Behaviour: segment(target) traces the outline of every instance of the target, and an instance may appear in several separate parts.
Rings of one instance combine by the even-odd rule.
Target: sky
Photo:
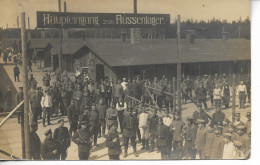
[[[239,18],[246,19],[247,17],[251,18],[250,13],[250,0],[137,0],[137,13],[144,13],[169,14],[171,15],[171,22],[173,22],[178,14],[180,14],[182,20],[193,19],[202,20],[206,21],[214,17],[221,20],[226,20],[230,22]],[[17,27],[17,16],[20,16],[20,12],[25,12],[26,16],[30,18],[30,27],[35,29],[36,25],[36,11],[58,11],[58,0],[0,0],[0,27],[6,28],[7,23],[9,28]],[[66,0],[67,6],[67,12],[110,13],[133,13],[133,0]],[[62,4],[62,12],[63,10],[63,4],[65,0],[61,0]]]

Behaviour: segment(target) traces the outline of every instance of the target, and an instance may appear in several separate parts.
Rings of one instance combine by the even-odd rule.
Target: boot
[[[123,156],[123,158],[126,158],[127,157],[127,153],[125,152]]]
[[[142,139],[142,146],[141,150],[144,150],[145,148],[145,139]]]
[[[146,150],[149,150],[149,140],[145,140]]]

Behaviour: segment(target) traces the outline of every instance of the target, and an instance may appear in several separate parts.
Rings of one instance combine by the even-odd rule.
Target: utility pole
[[[29,135],[30,131],[29,122],[29,107],[28,88],[28,80],[27,61],[27,45],[26,34],[25,12],[22,12],[21,15],[21,30],[22,48],[23,67],[23,89],[24,95],[24,128],[25,146],[26,159],[28,160],[31,159],[30,150],[30,144]]]
[[[176,86],[175,88],[176,84],[176,80],[174,76],[173,78],[173,112],[176,112]]]
[[[178,55],[177,71],[177,93],[178,105],[178,109],[177,109],[181,114],[180,116],[182,116],[181,108],[181,67],[180,52],[180,27],[181,29],[180,24],[180,15],[178,15],[177,20],[177,40],[178,52],[177,56]]]
[[[63,33],[63,29],[61,26],[60,33],[60,50],[58,55],[59,65],[59,69],[61,73],[62,70],[62,47]],[[61,0],[58,0],[59,10],[60,13],[61,11]],[[54,73],[55,71],[53,66],[53,68]]]
[[[235,78],[235,73],[233,73],[232,82],[232,122],[234,122],[235,110],[236,104],[235,106],[236,93],[235,80],[236,76]]]

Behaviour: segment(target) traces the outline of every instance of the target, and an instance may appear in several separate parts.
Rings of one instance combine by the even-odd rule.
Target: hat
[[[238,125],[236,128],[241,130],[246,128],[246,127],[242,125]]]
[[[126,80],[126,78],[123,78],[123,80]]]
[[[207,77],[207,74],[205,74],[204,77]]]
[[[60,119],[59,121],[58,119],[58,123],[64,122],[64,119]]]
[[[49,129],[45,131],[44,134],[46,137],[48,134],[52,134],[52,133],[51,129]]]
[[[246,114],[247,117],[251,117],[251,112],[247,112],[247,116]]]

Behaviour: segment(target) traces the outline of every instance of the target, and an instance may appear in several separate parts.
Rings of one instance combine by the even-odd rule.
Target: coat
[[[67,127],[59,127],[54,130],[53,138],[60,143],[61,147],[61,150],[66,150],[70,145],[70,135]]]
[[[91,143],[90,138],[91,138],[89,130],[86,128],[87,129],[83,129],[77,130],[75,134],[73,135],[72,140],[74,143],[78,145],[78,150],[79,154],[81,152],[89,152],[89,151],[91,148]]]
[[[205,152],[204,150],[205,156],[206,154],[209,158],[211,156],[212,152],[212,147],[214,142],[215,134],[214,132],[208,132],[207,135],[206,139]]]
[[[213,126],[215,125],[221,124],[222,125],[225,118],[225,114],[222,112],[217,112],[213,113],[210,125],[211,127],[215,127]]]
[[[46,139],[42,142],[41,147],[41,156],[43,159],[44,160],[59,160],[60,158],[60,146],[58,142],[52,138],[53,139]],[[53,153],[54,150],[58,150],[57,154],[55,156]]]
[[[123,89],[121,85],[119,84],[115,84],[113,87],[113,96],[116,97],[121,97],[123,93]]]
[[[79,113],[76,109],[74,105],[70,105],[67,109],[67,116],[70,123],[72,123],[70,122],[74,123],[79,121]]]
[[[13,72],[14,70],[14,75],[19,75],[20,73],[19,67],[18,66],[14,67],[14,68]]]
[[[173,129],[173,141],[181,141],[183,140],[182,133],[183,128],[185,125],[185,123],[180,120],[178,121],[173,121],[172,126],[171,124],[171,129]]]
[[[195,93],[198,100],[205,100],[207,95],[207,93],[206,88],[202,87],[199,87],[195,89]]]
[[[232,142],[227,142],[229,143],[224,144],[223,152],[223,156],[222,159],[234,159],[235,157],[235,148]]]
[[[102,104],[98,104],[97,103],[96,108],[99,113],[99,120],[104,120],[106,117],[106,106]]]
[[[119,155],[121,152],[121,148],[120,143],[119,136],[117,132],[110,132],[107,134],[106,141],[106,145],[108,148],[108,155]],[[119,139],[115,142],[113,142],[114,139],[118,138],[116,139]]]
[[[158,120],[159,118],[156,114],[155,116],[151,116],[149,125],[150,131],[149,132],[153,134],[157,135]]]
[[[30,133],[30,144],[31,142],[30,149],[31,155],[34,160],[40,160],[41,158],[40,159],[41,149],[41,143],[40,139],[38,135],[35,131],[31,132]]]
[[[193,148],[195,147],[195,143],[194,145],[196,138],[197,130],[197,126],[193,125],[191,126],[187,126],[184,133],[185,135],[186,143],[186,147],[189,148]]]
[[[107,118],[106,124],[109,126],[110,126],[115,123],[117,123],[117,119],[118,113],[116,109],[110,108],[107,110],[106,116]]]
[[[166,147],[168,145],[169,137],[169,127],[167,127],[167,126],[163,124],[164,125],[158,125],[158,130],[157,128],[158,134],[157,132],[158,136],[157,143],[158,143],[158,147]]]
[[[197,123],[197,120],[200,119],[205,120],[205,124],[207,124],[209,122],[208,117],[206,113],[207,112],[201,111],[202,112],[195,111],[193,114],[192,119],[193,117],[194,123]]]
[[[209,131],[205,128],[207,127],[199,127],[197,131],[196,139],[195,141],[196,149],[204,152],[205,147],[206,143],[207,131]]]
[[[130,137],[136,137],[136,132],[138,128],[138,121],[135,115],[132,114],[131,116],[130,114],[125,116],[122,124],[124,129],[123,131],[123,135],[126,137],[132,138]]]
[[[210,158],[213,159],[222,159],[223,157],[224,141],[224,139],[222,135],[218,135],[220,136],[215,136],[213,145],[212,146],[212,153]]]

